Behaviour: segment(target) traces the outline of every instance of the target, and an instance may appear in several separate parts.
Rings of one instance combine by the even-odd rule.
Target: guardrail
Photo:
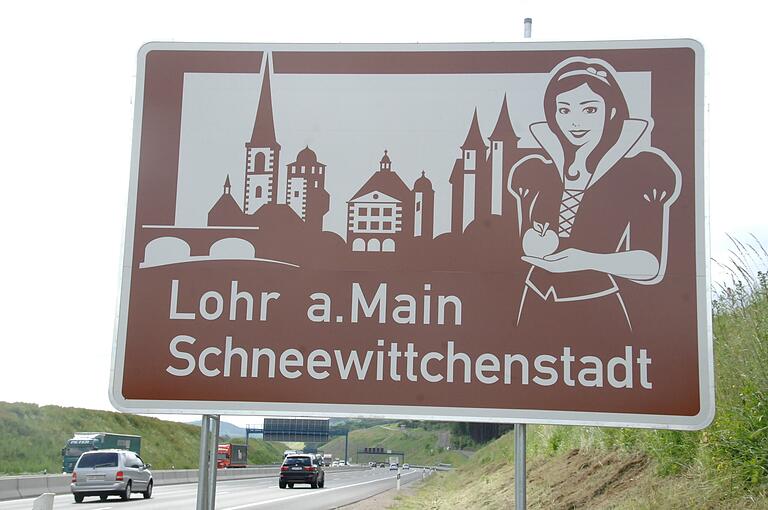
[[[71,475],[45,475],[4,477],[0,478],[0,501],[36,497],[46,493],[65,494],[70,492]],[[228,480],[258,478],[275,476],[279,475],[279,465],[261,467],[229,469],[218,469],[217,474],[218,480]],[[189,483],[196,483],[198,479],[198,469],[193,469],[178,470],[153,470],[152,474],[155,485],[159,486]],[[346,466],[344,467],[330,467],[324,468],[330,472],[340,472],[367,469],[367,466]]]

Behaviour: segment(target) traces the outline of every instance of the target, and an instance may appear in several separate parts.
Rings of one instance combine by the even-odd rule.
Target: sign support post
[[[220,427],[220,415],[210,416],[211,439],[209,443],[208,466],[208,491],[207,489],[208,505],[207,510],[215,510],[215,505],[217,474],[217,466],[218,438]]]
[[[525,510],[526,506],[526,425],[519,423],[514,425],[514,450],[515,472],[515,510]],[[532,18],[524,18],[524,39],[531,39]]]
[[[514,471],[515,481],[515,510],[525,510],[526,506],[526,425],[518,423],[514,425],[514,461],[515,467]]]
[[[198,474],[198,482],[196,510],[207,510],[208,501],[207,494],[209,469],[207,469],[209,456],[209,439],[210,415],[203,415],[201,423],[200,448]]]
[[[216,485],[217,479],[217,467],[216,458],[218,447],[218,439],[220,423],[220,416],[216,415],[203,415],[201,423],[201,437],[198,476],[198,484],[196,510],[213,510],[215,507]]]
[[[349,430],[347,429],[345,433],[345,456],[344,461],[346,466],[348,463],[348,446]]]

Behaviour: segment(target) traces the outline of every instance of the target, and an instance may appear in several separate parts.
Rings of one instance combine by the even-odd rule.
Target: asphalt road
[[[286,504],[303,510],[318,509],[329,509],[359,501],[395,487],[396,483],[396,472],[383,468],[337,473],[326,472],[325,489],[312,489],[307,485],[299,485],[292,489],[278,489],[277,477],[261,478],[246,480],[219,481],[217,485],[216,510],[263,510],[276,509],[285,510]],[[114,496],[102,503],[98,498],[87,498],[83,504],[75,504],[71,494],[59,495],[54,498],[54,509],[111,510],[191,510],[195,509],[197,484],[181,484],[155,487],[152,499],[146,500],[139,494],[134,494],[131,500],[123,501]],[[0,510],[31,510],[33,499],[0,502]],[[401,483],[405,484],[421,479],[421,469],[402,471]]]

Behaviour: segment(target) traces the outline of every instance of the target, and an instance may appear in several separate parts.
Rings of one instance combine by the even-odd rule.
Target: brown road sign
[[[706,426],[714,413],[703,157],[703,50],[694,40],[448,45],[251,45],[152,43],[140,51],[129,208],[111,398],[117,408],[134,411],[326,416],[369,416],[470,421],[593,424],[690,429]]]

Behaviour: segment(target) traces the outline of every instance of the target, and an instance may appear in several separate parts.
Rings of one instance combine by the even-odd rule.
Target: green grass
[[[367,447],[381,447],[397,452],[406,452],[405,462],[416,465],[446,463],[458,465],[466,461],[466,457],[460,453],[452,451],[438,445],[439,434],[446,434],[446,431],[434,430],[426,430],[422,428],[406,428],[402,430],[395,424],[387,424],[364,429],[352,430],[349,435],[349,455],[352,460],[364,463],[375,460],[381,462],[388,462],[388,456],[384,455],[373,456],[362,454],[358,456],[356,452]],[[343,458],[344,454],[344,437],[340,436],[317,448],[325,453],[331,453],[334,457]]]
[[[77,431],[99,431],[142,435],[142,457],[156,469],[171,469],[196,468],[198,462],[200,429],[196,426],[129,414],[53,406],[38,406],[33,404],[0,402],[0,474],[38,473],[46,470],[50,473],[60,473],[62,460],[60,453],[66,442]],[[249,462],[253,464],[265,464],[280,461],[285,445],[252,440],[249,446]]]

